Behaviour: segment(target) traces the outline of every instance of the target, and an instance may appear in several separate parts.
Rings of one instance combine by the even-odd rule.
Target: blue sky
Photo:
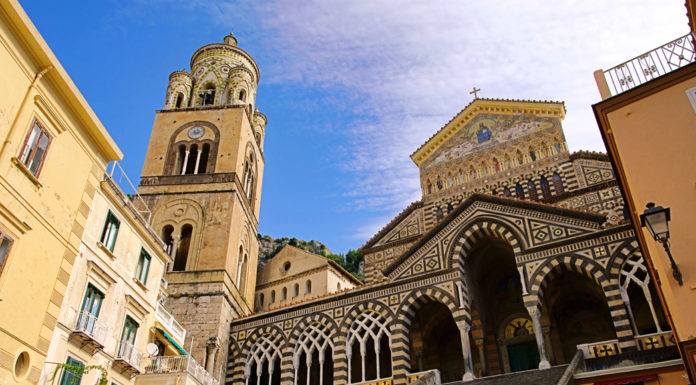
[[[190,54],[207,43],[218,42],[231,30],[239,40],[239,45],[254,57],[262,71],[256,106],[268,116],[259,233],[279,237],[286,236],[323,241],[332,251],[341,253],[357,248],[411,202],[420,199],[417,169],[408,156],[473,99],[469,92],[475,86],[482,89],[480,97],[565,101],[568,112],[563,124],[571,150],[604,151],[590,105],[599,101],[592,71],[609,68],[689,32],[683,0],[483,1],[210,1],[116,0],[60,2],[33,0],[20,3],[125,154],[122,165],[132,180],[138,181],[155,111],[163,107],[168,77],[173,70],[189,69]]]

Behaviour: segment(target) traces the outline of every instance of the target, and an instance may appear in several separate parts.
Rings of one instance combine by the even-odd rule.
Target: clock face
[[[188,134],[190,138],[195,139],[202,137],[204,133],[204,129],[202,127],[198,126],[194,126],[189,130]]]
[[[508,323],[505,328],[505,338],[511,338],[529,335],[534,335],[534,329],[532,321],[526,318],[519,317],[514,319]]]

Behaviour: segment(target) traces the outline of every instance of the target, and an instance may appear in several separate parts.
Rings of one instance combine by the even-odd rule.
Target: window
[[[109,209],[106,219],[100,241],[109,251],[113,252],[120,224],[120,221]]]
[[[61,376],[60,385],[79,385],[81,381],[81,375],[74,371],[68,368],[64,368]],[[71,366],[80,368],[84,367],[84,364],[78,360],[68,356],[67,361],[66,359],[66,364]]]
[[[534,200],[534,201],[538,200],[538,196],[535,184],[531,181],[529,181],[528,184],[528,189],[530,200]]]
[[[561,177],[556,173],[554,173],[552,177],[552,182],[554,186],[555,192],[558,196],[558,194],[562,194],[564,191],[563,183]]]
[[[8,257],[9,253],[13,240],[0,230],[0,275],[1,275]]]
[[[146,284],[147,277],[149,269],[151,259],[150,255],[146,252],[144,248],[141,248],[141,251],[135,273],[135,278],[139,280],[142,284]]]
[[[540,185],[542,193],[542,195],[544,199],[548,199],[551,197],[551,193],[550,188],[548,181],[544,176],[540,180]]]
[[[48,147],[52,139],[47,130],[35,119],[26,139],[22,150],[19,159],[34,176],[38,176],[44,161]]]
[[[246,91],[242,89],[242,90],[239,91],[239,100],[243,102],[247,101],[246,100]]]
[[[505,187],[503,191],[503,195],[507,197],[511,196],[511,192],[509,188],[507,187]]]
[[[282,291],[282,295],[281,300],[286,300],[287,298],[287,288],[285,287],[283,287]]]
[[[525,199],[524,188],[523,190],[522,186],[518,183],[515,188],[516,194],[519,199]]]
[[[270,299],[270,303],[274,303],[275,301],[275,294],[276,296],[275,290],[272,290],[271,293]]]
[[[183,94],[179,93],[177,93],[175,105],[176,108],[181,108],[182,106],[184,97]]]
[[[83,331],[90,335],[94,332],[95,326],[104,297],[104,294],[97,289],[93,285],[88,284],[77,321],[76,328],[78,330]]]
[[[201,91],[199,94],[200,100],[200,104],[204,106],[208,105],[212,105],[214,104],[215,96],[215,86],[212,84],[207,84]]]
[[[174,257],[173,271],[182,271],[186,270],[187,264],[190,245],[192,237],[193,228],[191,224],[186,224],[182,226],[179,238],[176,249],[176,253]]]
[[[311,291],[312,285],[311,280],[307,280],[306,283],[306,293],[310,293]]]
[[[296,297],[299,295],[299,284],[295,283],[294,288],[293,296]]]
[[[122,335],[120,341],[118,354],[117,356],[121,358],[126,358],[130,359],[132,354],[135,341],[139,325],[134,319],[127,315],[125,319]]]

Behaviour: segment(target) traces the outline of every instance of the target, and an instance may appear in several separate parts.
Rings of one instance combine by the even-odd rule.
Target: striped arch
[[[478,241],[485,237],[492,237],[500,239],[509,244],[512,248],[515,256],[520,255],[525,245],[523,242],[524,238],[518,229],[495,218],[486,217],[484,218],[478,218],[472,222],[464,225],[462,230],[453,238],[457,241],[452,243],[448,256],[448,263],[450,267],[457,268],[460,272],[464,273],[464,261]]]
[[[293,379],[295,375],[295,371],[294,360],[301,337],[309,330],[315,328],[317,324],[327,325],[328,333],[328,342],[332,349],[332,356],[334,364],[334,373],[336,373],[336,366],[339,361],[337,354],[337,345],[338,327],[334,320],[323,313],[318,313],[307,316],[295,325],[290,334],[288,340],[287,348],[283,355],[283,360],[281,363],[281,383],[286,384],[293,383]]]
[[[610,281],[607,277],[603,267],[596,262],[585,257],[576,255],[568,255],[554,258],[547,261],[539,267],[530,279],[529,294],[524,297],[524,303],[527,308],[536,307],[540,310],[546,285],[558,274],[564,271],[574,271],[586,276],[599,285],[605,295],[614,327],[621,349],[625,351],[635,350],[636,344],[626,308],[620,294],[618,283]]]
[[[396,319],[392,325],[392,363],[394,384],[404,380],[410,369],[410,349],[409,334],[410,326],[416,311],[429,301],[435,301],[444,305],[449,309],[453,316],[455,323],[459,324],[464,323],[470,323],[470,316],[468,310],[457,308],[455,299],[448,293],[443,290],[436,287],[426,287],[416,289],[403,299],[396,314]]]
[[[633,255],[636,251],[640,252],[639,245],[637,240],[633,239],[625,242],[616,250],[607,263],[607,267],[608,277],[614,282],[619,282],[619,277],[621,269],[624,263],[629,256]]]
[[[245,367],[247,359],[255,343],[261,338],[265,336],[269,336],[273,339],[277,339],[280,343],[278,349],[282,352],[287,344],[287,341],[285,336],[280,328],[274,325],[267,325],[256,329],[247,336],[243,343],[236,343],[239,348],[236,355],[227,362],[233,363],[233,368],[232,372],[229,371],[230,367],[229,363],[226,382],[231,381],[235,383],[243,383],[245,376]]]

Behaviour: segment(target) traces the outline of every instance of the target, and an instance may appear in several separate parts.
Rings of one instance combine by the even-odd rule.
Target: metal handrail
[[[182,373],[187,373],[194,377],[202,385],[218,385],[219,383],[189,355],[183,355],[179,356],[158,356],[145,358],[142,374],[159,374]]]
[[[150,222],[152,213],[147,204],[137,191],[137,189],[130,180],[125,172],[117,161],[113,161],[111,164],[111,170],[107,172],[108,177],[115,182],[118,186],[125,180],[133,193],[123,193],[132,201],[137,199],[138,205],[132,205],[135,209],[146,221],[148,223]]]
[[[603,72],[607,85],[612,96],[616,95],[673,71],[696,61],[696,40],[692,32],[676,39]]]

